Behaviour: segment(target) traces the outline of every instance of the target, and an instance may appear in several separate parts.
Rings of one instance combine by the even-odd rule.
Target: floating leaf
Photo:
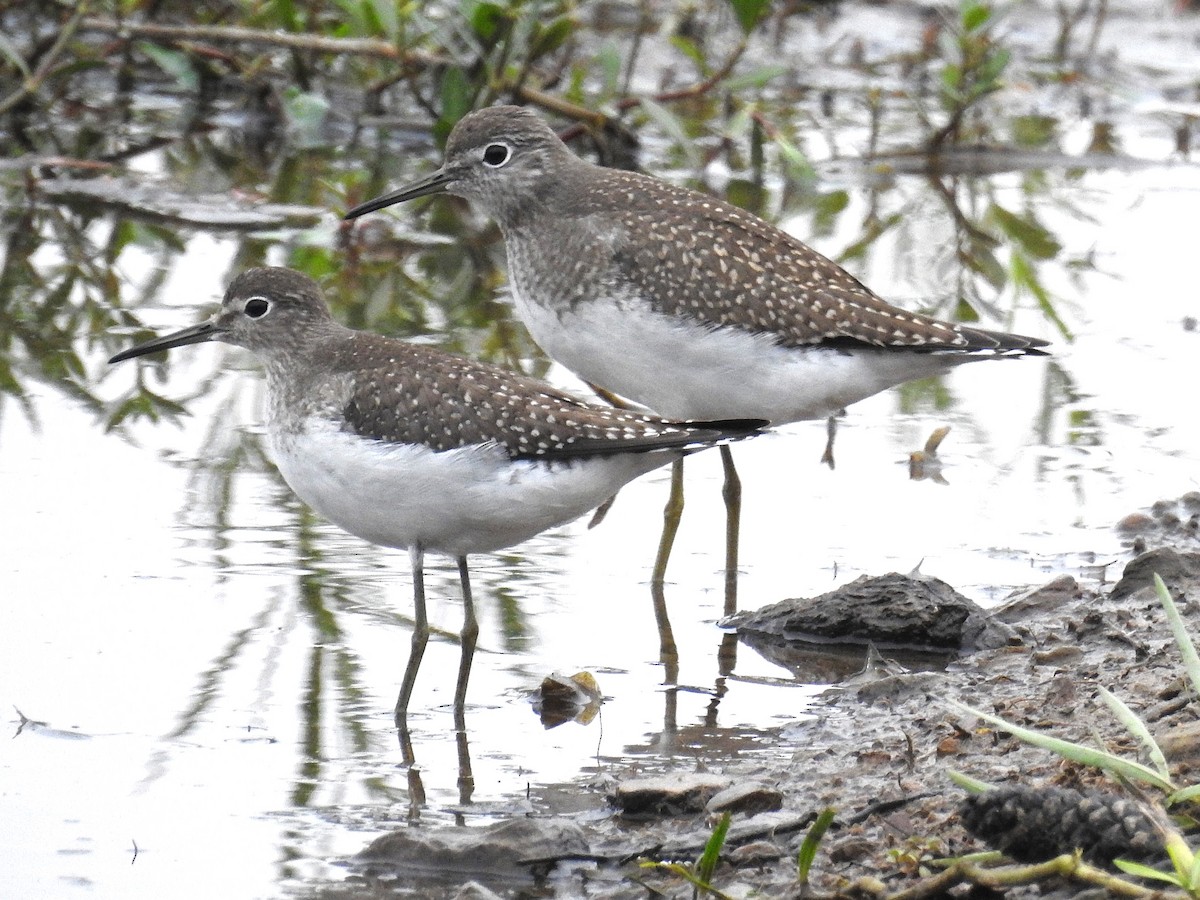
[[[785,169],[790,177],[799,180],[810,181],[815,179],[815,171],[808,159],[800,149],[789,140],[781,134],[776,134],[773,141],[778,149],[785,164]]]
[[[1169,624],[1184,661],[1185,668],[1194,691],[1200,691],[1200,658],[1167,587],[1159,575],[1154,573],[1154,583],[1157,595],[1168,619]]]
[[[682,120],[671,110],[665,106],[648,98],[644,98],[641,107],[660,129],[668,135],[686,155],[690,165],[697,168],[701,163],[700,151],[695,142],[688,134]]]
[[[468,19],[472,29],[478,37],[486,43],[491,44],[497,42],[511,24],[511,16],[506,8],[490,2],[476,4]]]
[[[1007,67],[1011,59],[1011,52],[1005,48],[996,48],[991,50],[989,55],[980,65],[977,71],[979,80],[990,83],[995,82]]]
[[[393,0],[367,0],[366,6],[370,9],[372,17],[377,23],[378,31],[394,40],[401,34],[401,29],[398,12],[399,5]]]
[[[1169,778],[1169,769],[1162,751],[1145,724],[1122,700],[1101,685],[1099,689],[1101,698],[1118,719],[1146,750],[1148,755],[1156,770],[1165,778]]]
[[[991,784],[953,770],[947,770],[947,775],[954,784],[971,794],[981,794],[992,788]]]
[[[1021,217],[1005,209],[997,204],[993,204],[988,210],[988,214],[1005,234],[1020,244],[1032,256],[1038,259],[1052,259],[1061,252],[1062,246],[1049,231],[1032,217]]]
[[[681,35],[673,35],[670,39],[670,44],[696,65],[697,69],[703,72],[707,71],[707,60],[700,46],[693,40]]]
[[[761,89],[774,80],[790,71],[789,67],[782,65],[767,65],[743,74],[729,78],[721,83],[723,89],[732,93],[750,89]]]
[[[1157,880],[1169,883],[1181,887],[1179,877],[1173,873],[1166,873],[1143,864],[1120,859],[1115,859],[1112,864],[1125,873],[1149,880]]]
[[[443,141],[455,123],[472,109],[474,94],[474,88],[466,73],[458,66],[449,66],[443,74],[441,84],[441,118],[434,128]]]

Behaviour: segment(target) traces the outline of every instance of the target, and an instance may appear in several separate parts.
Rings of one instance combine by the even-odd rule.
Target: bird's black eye
[[[270,305],[268,301],[260,297],[254,297],[247,300],[244,307],[244,312],[248,317],[256,319],[261,317],[268,312]]]
[[[483,160],[486,165],[490,167],[497,168],[502,166],[509,161],[511,154],[511,149],[508,145],[500,143],[494,143],[487,146],[484,151]]]

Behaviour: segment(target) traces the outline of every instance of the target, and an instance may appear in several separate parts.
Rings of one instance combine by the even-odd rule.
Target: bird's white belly
[[[316,422],[302,432],[273,432],[271,442],[275,463],[294,492],[320,514],[355,536],[386,547],[416,547],[456,555],[491,551],[519,543],[547,529],[568,522],[599,505],[630,479],[679,457],[677,452],[628,454],[563,463],[509,460],[503,452],[493,447],[475,447],[437,453],[420,446],[386,444],[335,431]]]
[[[636,302],[589,301],[560,313],[516,295],[518,310],[530,333],[548,355],[584,379],[644,405],[662,416],[679,419],[764,418],[776,424],[826,417],[859,400],[907,380],[935,374],[975,356],[865,349],[850,351],[825,347],[789,348],[779,346],[771,337],[730,327],[712,328],[692,321],[673,319]]]

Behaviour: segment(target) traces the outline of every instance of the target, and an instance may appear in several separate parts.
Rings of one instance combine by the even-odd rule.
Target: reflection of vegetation
[[[690,6],[656,30],[644,16],[614,26],[566,0],[482,0],[407,4],[319,2],[240,5],[243,21],[228,26],[225,6],[156,4],[120,22],[47,3],[0,6],[0,80],[15,86],[0,101],[0,153],[27,156],[30,187],[45,177],[126,174],[134,160],[144,160],[183,193],[234,194],[323,211],[322,227],[229,233],[230,271],[265,262],[283,262],[321,280],[338,317],[353,327],[429,338],[468,354],[544,371],[545,363],[495,294],[504,279],[496,233],[438,202],[403,213],[420,226],[389,227],[387,218],[330,228],[336,211],[411,174],[436,153],[423,136],[441,138],[466,109],[502,99],[530,103],[572,123],[567,136],[605,160],[635,165],[636,129],[659,136],[650,170],[682,167],[692,183],[766,216],[804,214],[816,238],[844,234],[857,192],[821,186],[812,123],[795,105],[796,72],[767,58],[764,48],[801,17],[794,9],[772,15],[765,0],[710,0]],[[851,134],[866,134],[861,152],[891,168],[892,177],[867,188],[867,211],[841,258],[855,264],[891,234],[902,252],[928,243],[911,230],[922,220],[953,231],[933,285],[919,292],[924,309],[947,317],[1004,319],[1002,308],[1026,301],[1038,307],[1064,337],[1071,333],[1046,276],[1056,267],[1082,272],[1088,261],[1065,259],[1048,214],[1070,183],[1038,170],[1020,177],[1018,202],[1010,201],[1011,184],[978,173],[998,157],[962,156],[963,146],[997,138],[1003,121],[1016,147],[1051,150],[1059,132],[1054,115],[992,116],[1013,51],[986,0],[963,0],[952,19],[928,30],[913,51],[877,64],[851,53],[850,70],[865,74],[860,92],[821,95],[822,132],[833,150]],[[92,351],[109,353],[140,328],[138,307],[163,302],[168,273],[194,233],[76,201],[73,210],[19,205],[27,183],[0,182],[10,204],[0,289],[0,389],[35,414],[26,385],[37,381],[76,398],[112,427],[136,418],[177,418],[191,397],[165,397],[152,368],[139,371],[134,385],[114,399],[98,389]],[[653,94],[643,89],[648,65],[681,73]],[[903,170],[929,172],[928,191],[913,193],[918,181],[893,177]],[[199,303],[215,297],[228,271],[187,299]],[[921,150],[897,155],[879,147],[882,134]],[[376,137],[369,116],[376,116],[396,137]],[[130,274],[149,269],[135,288]]]
[[[986,97],[1002,89],[1001,77],[1011,58],[1011,52],[997,43],[992,29],[994,9],[981,0],[962,0],[957,20],[942,33],[939,48],[942,57],[939,75],[938,100],[946,116],[944,124],[934,129],[927,145],[932,156],[938,154],[944,145],[957,143],[969,137],[962,132],[966,115]]]

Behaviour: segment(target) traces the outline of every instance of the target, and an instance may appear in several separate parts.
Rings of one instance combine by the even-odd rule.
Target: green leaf
[[[1129,779],[1144,782],[1168,793],[1175,791],[1175,786],[1152,769],[1139,763],[1122,758],[1108,752],[1073,743],[1022,727],[998,717],[955,701],[947,701],[951,707],[989,722],[1026,743],[1049,750],[1069,760],[1101,769]]]
[[[770,0],[728,0],[738,22],[744,33],[750,34],[770,4]]]
[[[731,822],[731,813],[725,812],[714,828],[695,867],[696,874],[699,879],[706,883],[710,882],[718,864],[721,850],[724,844]]]
[[[736,92],[748,89],[761,89],[769,83],[789,71],[788,66],[778,65],[767,65],[737,76],[728,78],[720,83],[723,89],[730,92]]]
[[[1163,881],[1178,886],[1182,886],[1179,877],[1173,873],[1165,873],[1146,865],[1121,859],[1115,859],[1112,864],[1122,871],[1140,878]]]
[[[807,883],[810,870],[820,843],[824,835],[835,818],[835,809],[827,806],[818,816],[807,832],[801,844],[797,857],[797,877],[802,884]]]
[[[761,184],[746,179],[732,178],[726,183],[724,197],[727,202],[758,215],[762,214],[767,195]]]
[[[960,19],[963,30],[968,33],[977,30],[987,23],[992,15],[991,9],[983,4],[970,2],[963,5]]]
[[[301,30],[300,23],[294,3],[290,0],[271,0],[266,9],[273,14],[273,23],[276,27],[293,32]]]
[[[840,214],[848,208],[850,201],[849,191],[838,189],[818,196],[813,206],[813,225],[814,233],[823,235],[832,233]]]
[[[1016,116],[1010,119],[1009,127],[1013,141],[1023,147],[1042,147],[1051,143],[1056,136],[1059,122],[1058,118],[1047,115],[1029,114]]]
[[[952,63],[947,63],[941,70],[940,76],[944,90],[952,95],[957,96],[959,87],[961,83],[961,69],[956,65]]]
[[[1177,645],[1183,658],[1185,668],[1194,691],[1200,692],[1200,658],[1181,618],[1177,608],[1165,584],[1159,575],[1154,573],[1154,583],[1157,594],[1166,614]]]
[[[993,788],[990,784],[966,775],[955,770],[946,770],[947,777],[955,784],[962,789],[970,794],[981,794]]]
[[[1169,778],[1169,769],[1162,751],[1144,723],[1122,700],[1100,685],[1099,690],[1102,699],[1118,719],[1146,750],[1148,755],[1156,770],[1165,778]]]

